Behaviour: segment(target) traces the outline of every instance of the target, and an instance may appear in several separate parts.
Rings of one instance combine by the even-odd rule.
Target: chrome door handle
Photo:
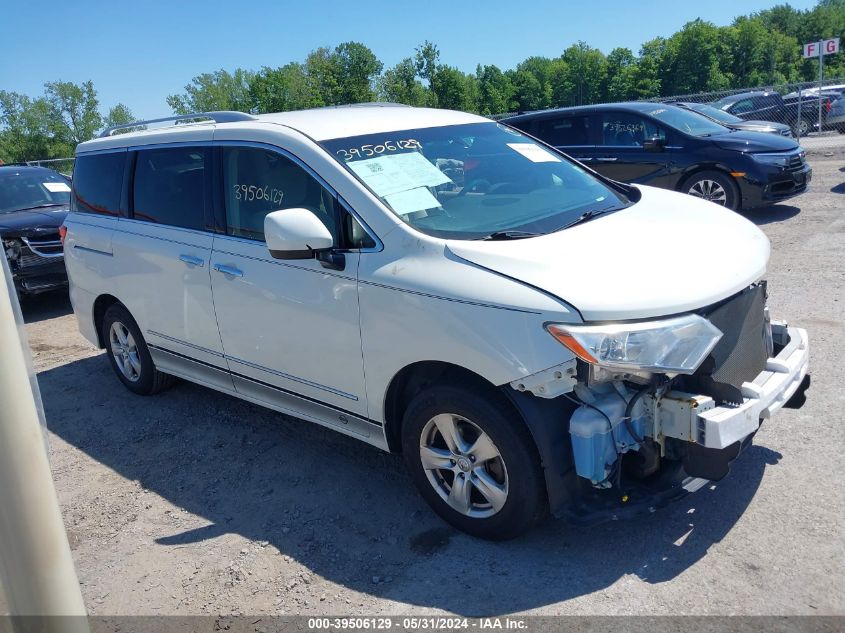
[[[617,157],[599,157],[595,159],[598,161],[605,162],[613,162],[617,160]]]
[[[204,259],[195,256],[184,254],[180,254],[179,259],[183,262],[190,265],[195,266],[202,267],[204,264]]]
[[[243,272],[235,267],[221,264],[215,264],[213,268],[217,272],[234,277],[243,277]]]
[[[582,157],[574,156],[575,159],[580,162],[589,162],[593,160],[593,158],[591,157]]]

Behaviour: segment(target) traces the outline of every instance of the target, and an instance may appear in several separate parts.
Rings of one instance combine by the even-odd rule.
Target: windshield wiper
[[[558,232],[588,221],[606,213],[618,210],[618,208],[608,208],[610,209],[596,210],[595,209],[586,211],[573,220],[555,229],[550,232]]]
[[[484,237],[479,239],[483,241],[499,241],[508,240],[523,239],[542,235],[542,233],[531,232],[515,230],[504,230],[494,232]]]

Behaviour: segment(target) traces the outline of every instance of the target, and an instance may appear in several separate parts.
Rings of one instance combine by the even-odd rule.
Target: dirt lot
[[[653,515],[583,530],[550,521],[519,541],[497,544],[478,541],[444,527],[417,495],[399,459],[337,434],[184,382],[156,398],[132,396],[113,376],[104,356],[80,338],[68,304],[61,296],[43,297],[25,307],[31,346],[46,409],[56,485],[86,602],[92,614],[401,614],[444,611],[472,615],[524,612],[551,614],[845,614],[845,503],[842,495],[845,352],[845,157],[826,148],[813,155],[815,174],[812,191],[787,204],[748,214],[771,238],[773,249],[769,281],[772,315],[806,327],[811,335],[813,386],[804,409],[783,411],[762,429],[753,448],[740,459],[727,479]]]

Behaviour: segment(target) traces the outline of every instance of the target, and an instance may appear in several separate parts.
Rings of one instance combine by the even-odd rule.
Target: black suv
[[[21,295],[33,294],[67,286],[67,279],[59,230],[67,214],[70,197],[70,183],[66,177],[52,170],[38,167],[6,165],[0,167],[0,236],[4,253],[8,260],[17,292]]]
[[[530,113],[503,119],[502,122],[531,134],[591,167],[599,173],[613,180],[649,185],[680,191],[710,200],[733,209],[749,209],[783,200],[805,191],[812,175],[803,150],[794,140],[771,134],[731,130],[696,113],[668,104],[634,102],[577,107]]]
[[[709,105],[746,120],[761,120],[788,124],[799,137],[805,136],[818,126],[819,95],[802,94],[799,107],[798,93],[783,98],[778,92],[768,91],[751,91],[727,96]],[[823,117],[827,113],[834,98],[823,94],[822,99]]]

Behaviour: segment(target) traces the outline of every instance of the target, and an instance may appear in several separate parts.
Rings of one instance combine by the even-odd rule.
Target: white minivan
[[[723,477],[766,418],[783,405],[799,406],[809,385],[807,332],[769,319],[764,277],[770,250],[768,239],[751,222],[713,203],[669,191],[610,181],[524,133],[481,117],[453,111],[370,104],[263,115],[217,112],[138,123],[78,145],[64,245],[72,301],[82,334],[103,349],[122,384],[137,394],[154,394],[182,378],[345,433],[382,449],[401,452],[421,493],[443,519],[470,534],[496,539],[516,536],[550,513],[583,524],[647,511]]]

